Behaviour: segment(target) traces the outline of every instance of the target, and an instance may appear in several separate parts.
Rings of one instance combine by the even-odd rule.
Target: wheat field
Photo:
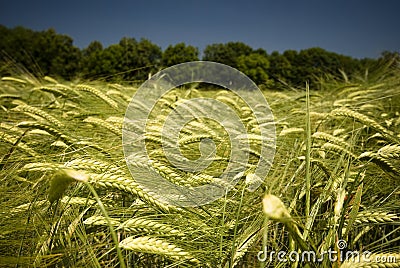
[[[162,126],[168,114],[182,101],[193,98],[213,98],[232,107],[246,127],[250,144],[248,165],[233,189],[214,202],[198,207],[179,207],[164,202],[143,188],[130,173],[125,162],[122,145],[122,131],[126,109],[138,86],[97,81],[58,81],[54,78],[25,75],[0,78],[0,267],[400,267],[400,71],[383,69],[348,81],[346,77],[328,77],[322,81],[318,91],[304,87],[284,91],[262,90],[274,114],[277,137],[275,159],[266,178],[256,178],[253,172],[260,157],[260,133],[250,109],[232,92],[216,88],[206,89],[193,85],[172,90],[156,103],[143,138],[151,160],[141,165],[175,184],[191,187],[207,183],[225,183],[217,179],[228,163],[231,149],[227,133],[217,122],[200,118],[189,123],[180,131],[178,144],[182,154],[191,160],[200,157],[199,144],[207,138],[215,142],[215,153],[212,163],[200,172],[189,172],[171,165],[162,149]],[[369,252],[375,257],[385,254],[395,257],[386,261],[353,261],[344,258],[331,261],[325,256],[318,262],[282,262],[275,258],[257,259],[260,251],[315,251],[319,257],[327,249],[338,250],[338,241],[346,241],[346,250]],[[263,181],[262,186],[251,192],[246,188],[258,179]]]

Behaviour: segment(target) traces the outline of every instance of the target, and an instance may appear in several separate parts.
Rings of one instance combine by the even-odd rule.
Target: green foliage
[[[245,74],[257,84],[259,85],[267,83],[268,79],[268,74],[269,61],[267,57],[256,53],[253,53],[249,55],[242,55],[237,58],[237,68],[240,70]]]
[[[204,53],[203,60],[217,62],[225,64],[235,68],[237,68],[237,59],[241,56],[246,56],[250,55],[253,51],[251,47],[241,42],[229,42],[225,44],[220,43],[209,45],[205,48]]]
[[[88,46],[88,47],[82,50],[81,73],[85,76],[90,76],[93,78],[100,77],[103,72],[104,72],[104,67],[102,64],[98,64],[99,62],[103,62],[102,59],[103,45],[98,41],[92,41]]]
[[[189,61],[195,61],[199,59],[199,52],[197,48],[183,43],[168,46],[163,52],[157,45],[146,39],[137,40],[130,37],[122,37],[119,43],[104,47],[99,41],[93,41],[85,48],[81,50],[73,45],[73,41],[71,37],[65,35],[57,34],[54,29],[39,32],[20,27],[10,29],[0,25],[0,33],[2,37],[0,41],[0,75],[14,75],[28,72],[36,76],[43,76],[48,75],[68,80],[79,78],[94,80],[119,81],[142,81],[162,68]],[[286,50],[281,54],[276,51],[269,54],[263,49],[254,49],[248,45],[241,42],[226,42],[207,45],[203,52],[203,60],[223,63],[238,69],[248,75],[258,84],[278,89],[303,87],[306,81],[315,88],[326,75],[330,76],[339,77],[342,71],[346,73],[348,79],[363,75],[365,70],[375,73],[383,64],[395,69],[399,66],[400,57],[398,52],[383,51],[380,59],[357,59],[324,50],[318,47],[306,49],[300,51]]]
[[[162,56],[162,64],[166,67],[174,65],[181,63],[193,61],[197,61],[199,60],[198,56],[199,52],[198,49],[192,46],[187,46],[183,43],[179,43],[173,46],[171,45],[167,47]]]
[[[143,39],[138,42],[133,38],[127,38],[125,37],[120,40],[119,44],[113,44],[103,50],[100,43],[96,41],[91,43],[87,48],[83,50],[83,68],[82,73],[85,78],[98,78],[103,77],[107,80],[123,80],[127,81],[132,80],[146,80],[148,73],[158,71],[162,53],[160,48],[146,39]]]
[[[292,66],[290,62],[283,53],[281,56],[276,50],[269,55],[269,60],[270,64],[268,69],[268,73],[270,73],[273,77],[273,79],[278,80],[292,79]]]
[[[53,75],[60,76],[66,79],[70,79],[74,77],[79,68],[80,56],[80,50],[73,45],[73,41],[71,37],[64,35],[57,34],[53,28],[46,31],[37,32],[21,27],[17,27],[12,30],[0,25],[0,30],[2,38],[0,40],[0,51],[5,55],[6,59],[16,62],[25,68],[31,73],[39,75]]]

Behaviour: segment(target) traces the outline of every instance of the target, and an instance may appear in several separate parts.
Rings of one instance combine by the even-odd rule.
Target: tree
[[[268,79],[268,75],[267,73],[269,65],[269,62],[266,56],[261,55],[257,53],[253,53],[249,55],[242,55],[238,57],[237,61],[237,65],[238,69],[248,76],[251,79],[258,85],[267,83]]]
[[[100,58],[103,51],[103,45],[98,41],[92,41],[88,46],[88,47],[82,50],[81,69],[81,74],[85,77],[96,77],[102,74],[102,67],[100,63]]]
[[[100,73],[102,76],[106,76],[106,80],[123,79],[123,66],[121,63],[123,56],[123,51],[122,47],[118,44],[113,44],[104,49],[101,53],[99,57],[98,64],[100,69]]]
[[[144,66],[139,63],[139,59],[138,44],[137,40],[134,38],[123,37],[120,41],[118,45],[115,46],[121,51],[119,57],[114,65],[115,70],[119,73],[120,78],[126,80],[134,80],[136,75],[137,69]]]
[[[66,35],[61,35],[56,33],[54,29],[49,29],[49,30],[41,32],[39,38],[37,39],[38,43],[35,47],[35,52],[37,53],[35,58],[42,64],[42,68],[47,68],[45,74],[56,75],[60,76],[66,79],[70,79],[74,77],[78,69],[81,56],[81,52],[77,47],[73,46],[73,39]]]
[[[73,45],[73,41],[70,36],[57,34],[53,28],[45,31],[37,32],[21,27],[16,27],[12,29],[1,27],[2,38],[0,40],[0,50],[14,62],[23,66],[28,71],[36,75],[51,75],[60,76],[66,79],[69,79],[75,76],[78,69],[81,55],[79,49]]]
[[[166,50],[163,52],[162,59],[162,65],[167,67],[170,66],[181,63],[199,60],[198,56],[199,52],[197,48],[189,45],[187,46],[183,43],[179,43],[177,44],[168,46]]]
[[[203,60],[217,62],[225,64],[235,68],[237,68],[237,59],[241,56],[246,56],[250,55],[253,51],[251,47],[241,42],[229,42],[225,44],[220,43],[209,45],[205,48]]]
[[[162,51],[160,47],[150,41],[146,39],[142,39],[138,44],[138,60],[136,64],[137,68],[138,68],[137,73],[135,77],[141,80],[147,79],[149,73],[153,73],[158,71],[161,66],[162,55]]]
[[[292,66],[289,60],[283,55],[279,54],[279,52],[275,51],[269,55],[269,57],[270,65],[268,69],[269,74],[274,81],[278,84],[280,80],[283,81],[287,82],[291,80],[292,74]]]
[[[48,75],[59,76],[68,80],[79,74],[86,78],[96,78],[104,77],[109,80],[117,79],[130,80],[143,80],[147,78],[149,73],[153,73],[163,66],[169,66],[184,62],[198,60],[198,49],[192,46],[187,46],[183,43],[169,46],[163,53],[160,47],[146,39],[138,41],[134,38],[124,37],[118,43],[105,48],[97,41],[90,43],[88,47],[81,51],[73,45],[73,39],[66,35],[57,34],[54,28],[39,32],[21,27],[10,28],[0,25],[0,46],[1,58],[0,75],[12,75],[14,67],[16,71],[25,70],[39,76]],[[338,78],[342,69],[350,79],[359,72],[363,72],[367,69],[372,70],[379,69],[383,65],[389,67],[398,67],[400,60],[399,53],[385,51],[378,60],[372,59],[357,59],[324,50],[318,47],[298,51],[288,50],[281,54],[274,52],[270,55],[263,49],[254,49],[241,42],[227,42],[208,45],[204,51],[203,60],[219,62],[239,69],[247,74],[258,83],[264,83],[270,78],[276,82],[283,80],[293,86],[303,86],[307,80],[312,84],[318,82],[320,77],[324,77],[328,74]]]
[[[90,56],[94,54],[102,51],[103,50],[103,46],[102,43],[96,40],[90,43],[87,48],[83,49],[82,54],[84,56]]]
[[[321,48],[315,47],[317,48],[313,48],[302,50],[298,55],[298,61],[296,64],[298,72],[297,73],[297,82],[302,82],[298,80],[302,77],[303,81],[309,81],[311,84],[317,82],[317,78],[325,76],[328,74],[334,77],[340,77],[340,70],[343,70],[349,77],[360,69],[360,65],[359,61],[350,57],[327,51]]]
[[[102,76],[106,78],[106,80],[142,80],[146,79],[149,72],[157,71],[159,67],[161,59],[161,48],[146,39],[141,39],[139,43],[135,38],[123,37],[118,44],[113,44],[103,50],[100,42],[92,42],[83,52],[84,58],[83,63],[85,72],[83,73],[87,77],[97,77]]]

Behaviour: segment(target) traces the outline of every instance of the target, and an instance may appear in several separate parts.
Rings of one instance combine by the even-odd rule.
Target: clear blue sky
[[[400,0],[310,0],[218,1],[207,0],[203,1],[145,0],[106,1],[102,0],[95,1],[75,0],[56,1],[44,0],[26,1],[16,0],[6,1],[2,0],[0,4],[0,23],[8,27],[23,26],[36,30],[43,30],[53,27],[58,33],[70,35],[74,40],[74,44],[81,48],[86,47],[92,40],[98,40],[105,46],[116,43],[123,37],[146,38],[165,49],[168,45],[182,42],[198,47],[201,51],[208,44],[232,41],[241,41],[255,48],[263,48],[269,53],[275,50],[282,52],[288,49],[298,50],[317,46],[335,52],[359,58],[368,57],[377,57],[382,50],[400,51]]]

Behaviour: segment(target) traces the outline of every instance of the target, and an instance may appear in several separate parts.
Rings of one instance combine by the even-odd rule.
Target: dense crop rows
[[[152,160],[144,168],[154,170],[170,181],[180,185],[194,186],[204,183],[220,183],[218,177],[229,159],[230,145],[225,131],[218,123],[201,119],[191,122],[183,129],[179,141],[181,151],[189,159],[197,159],[200,141],[212,138],[216,145],[216,154],[211,165],[201,173],[189,173],[170,165],[161,149],[161,128],[167,114],[182,100],[198,97],[214,98],[233,107],[247,128],[251,145],[248,168],[232,191],[213,203],[197,208],[176,207],[162,202],[142,188],[129,173],[124,160],[121,137],[125,110],[137,88],[131,86],[98,82],[59,82],[49,77],[3,77],[0,82],[0,265],[8,266],[67,267],[192,267],[197,265],[203,267],[302,267],[304,263],[279,263],[277,259],[257,260],[257,253],[265,248],[269,251],[314,250],[319,253],[329,249],[337,249],[338,240],[346,240],[348,250],[370,251],[379,256],[385,253],[397,257],[397,263],[380,264],[389,267],[400,267],[400,208],[400,76],[397,69],[350,82],[345,79],[331,79],[321,84],[319,91],[264,92],[274,114],[277,128],[277,148],[273,166],[262,186],[252,193],[245,189],[255,179],[251,172],[260,155],[259,146],[260,136],[250,110],[232,93],[225,90],[202,90],[194,87],[174,90],[163,97],[155,107],[144,138]],[[320,263],[308,263],[312,266],[350,266],[345,260],[332,262],[326,258]],[[360,267],[375,267],[370,263],[359,263]]]

